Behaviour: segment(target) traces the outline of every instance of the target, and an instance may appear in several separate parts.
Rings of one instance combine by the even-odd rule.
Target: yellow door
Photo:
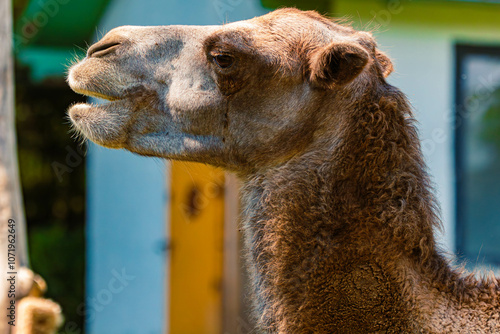
[[[172,162],[171,175],[171,218],[170,222],[171,250],[170,283],[170,334],[220,334],[222,319],[222,280],[223,258],[224,192],[224,174],[222,170],[199,164],[180,162]]]

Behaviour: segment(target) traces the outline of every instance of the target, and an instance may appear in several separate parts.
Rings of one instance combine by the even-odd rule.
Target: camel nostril
[[[108,42],[103,44],[97,43],[95,44],[90,47],[87,52],[87,57],[98,57],[103,56],[115,50],[121,43],[122,42]]]

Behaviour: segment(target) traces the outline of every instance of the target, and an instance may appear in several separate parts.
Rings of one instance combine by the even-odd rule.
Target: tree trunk
[[[17,278],[16,272],[22,266],[27,266],[27,253],[25,237],[25,225],[18,172],[15,135],[14,110],[14,91],[12,45],[12,17],[11,0],[0,0],[0,57],[0,311],[0,334],[6,334],[10,332],[9,318],[7,317],[9,302],[14,299],[9,297],[10,284],[6,279],[13,275]],[[15,252],[12,247],[8,252],[8,234],[15,235]],[[9,254],[15,254],[15,262],[11,267],[8,261]],[[14,222],[15,233],[10,232],[8,224]]]

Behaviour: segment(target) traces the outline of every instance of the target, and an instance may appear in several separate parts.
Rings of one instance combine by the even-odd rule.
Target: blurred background
[[[351,0],[13,0],[15,76],[15,106],[19,165],[27,224],[30,262],[34,271],[44,276],[49,288],[47,295],[62,305],[66,321],[59,333],[125,334],[192,333],[251,333],[253,326],[249,320],[245,273],[239,250],[237,180],[221,171],[205,166],[143,158],[124,151],[110,150],[82,143],[72,137],[65,112],[70,104],[86,99],[72,92],[65,82],[65,73],[71,62],[84,56],[86,47],[112,28],[121,25],[217,24],[251,18],[283,5],[315,10],[333,17],[346,17],[355,28],[372,31],[379,42],[379,47],[392,58],[395,68],[388,80],[407,94],[414,107],[426,160],[441,204],[444,232],[438,237],[442,248],[453,258],[466,262],[469,269],[482,268],[498,270],[500,264],[500,1]]]

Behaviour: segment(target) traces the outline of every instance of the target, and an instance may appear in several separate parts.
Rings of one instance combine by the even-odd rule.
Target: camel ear
[[[313,85],[324,88],[331,88],[335,86],[341,86],[347,84],[356,78],[360,74],[367,63],[369,58],[368,52],[360,46],[353,43],[345,42],[335,42],[314,51],[309,60],[310,72],[310,80]]]
[[[389,57],[384,53],[377,49],[375,52],[375,56],[381,68],[384,78],[387,78],[393,71],[394,70],[393,65]]]

